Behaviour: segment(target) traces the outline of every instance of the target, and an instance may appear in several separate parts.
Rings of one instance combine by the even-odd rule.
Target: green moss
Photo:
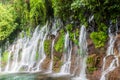
[[[44,43],[44,47],[45,53],[49,55],[51,52],[51,40],[45,40]]]
[[[103,47],[104,46],[108,36],[107,35],[105,32],[101,31],[97,32],[93,32],[90,34],[90,38],[93,40],[93,44],[94,43],[96,48]]]
[[[112,19],[112,23],[115,24],[116,23],[116,19]]]
[[[55,51],[62,53],[63,52],[64,44],[64,31],[62,29],[60,32],[60,36],[58,38],[57,42],[55,44]]]
[[[90,74],[91,73],[96,70],[96,68],[94,62],[95,58],[93,57],[88,57],[86,61],[87,65],[87,70]]]
[[[35,58],[37,61],[39,58],[39,54],[37,50]]]
[[[86,61],[87,64],[90,64],[94,62],[94,58],[92,57],[88,57]]]
[[[54,64],[53,68],[54,66],[53,70],[56,72],[59,72],[62,64],[61,57],[60,58],[58,53],[55,57],[54,55],[54,61],[53,66]]]
[[[96,48],[103,47],[104,46],[108,36],[107,33],[107,31],[108,27],[103,23],[99,23],[98,21],[98,32],[93,32],[90,34],[90,38],[93,40],[93,44],[94,43]]]
[[[64,36],[62,35],[58,38],[60,39],[56,42],[55,46],[55,50],[58,52],[62,53],[63,52],[64,44]]]
[[[8,58],[9,52],[6,51],[3,53],[2,60],[5,64],[8,60]]]
[[[30,35],[31,31],[31,28],[28,28],[26,32],[27,36],[30,37],[31,37],[31,33]]]
[[[67,31],[72,31],[73,29],[73,28],[72,24],[68,24],[64,27],[66,27]]]
[[[99,23],[98,26],[99,24],[98,29],[98,31],[102,31],[106,32],[108,28],[107,27],[104,23]]]
[[[59,58],[55,56],[54,59],[55,61],[59,61],[60,59]]]
[[[94,67],[88,67],[87,69],[89,73],[94,73],[92,72],[96,70],[96,68]]]
[[[72,37],[73,42],[77,45],[79,45],[79,29],[77,27],[72,34],[74,34],[74,37]],[[75,37],[77,38],[74,38]]]
[[[66,27],[66,29],[69,33],[70,40],[73,41],[77,46],[79,44],[78,40],[79,36],[79,29],[74,27],[72,24],[68,24],[64,27]],[[75,37],[76,37],[76,38],[75,39]]]

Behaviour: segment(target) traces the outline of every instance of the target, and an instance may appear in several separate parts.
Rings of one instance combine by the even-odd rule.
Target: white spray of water
[[[37,67],[37,71],[39,71],[41,68],[41,64],[44,60],[46,57],[44,50],[44,42],[46,39],[48,33],[47,28],[47,24],[46,26],[42,28],[39,34],[40,34],[40,42],[38,54],[39,54]]]
[[[64,59],[64,61],[60,71],[60,73],[66,73],[70,74],[71,60],[72,46],[72,45],[69,39],[69,33],[67,32],[66,36],[65,34],[65,39],[64,48],[65,52],[63,53]]]
[[[110,38],[109,42],[109,46],[107,50],[106,55],[103,60],[102,74],[100,75],[102,75],[100,79],[101,80],[106,80],[106,79],[105,75],[109,73],[109,72],[114,70],[117,66],[119,66],[119,63],[118,58],[114,53],[114,44],[116,40],[116,39],[112,33],[111,32],[110,27],[109,29],[109,38]],[[105,68],[106,62],[106,58],[111,55],[112,55],[114,56],[114,58],[110,64],[110,65],[106,70]],[[116,63],[117,65],[115,65]]]
[[[103,72],[102,71],[102,75],[100,79],[101,80],[106,80],[105,75],[116,68],[115,63],[115,58],[111,63],[109,67]]]
[[[75,80],[87,80],[86,75],[86,61],[88,53],[87,52],[87,46],[86,33],[86,29],[84,25],[82,25],[80,31],[79,41],[80,51],[80,72],[79,76],[78,76],[72,79]]]
[[[86,29],[84,25],[82,25],[80,33],[79,41],[80,51],[81,60],[80,63],[81,61],[80,65],[81,69],[79,77],[83,80],[87,80],[86,75],[86,66],[87,52],[87,46],[86,33]]]
[[[89,22],[90,22],[94,19],[94,15],[93,15],[89,18]]]
[[[12,46],[12,48],[8,56],[8,59],[7,64],[5,70],[5,72],[8,72],[9,70],[11,59],[11,55],[14,50],[14,46]]]
[[[52,72],[53,66],[53,62],[54,54],[53,56],[54,50],[54,46],[55,40],[57,36],[57,32],[59,29],[58,27],[57,29],[56,23],[55,21],[51,30],[53,36],[55,36],[53,40],[52,39],[51,52],[51,60],[50,65],[48,71],[51,72]]]
[[[54,46],[55,39],[54,38],[52,42],[51,53],[51,60],[49,70],[49,72],[52,72],[53,66],[53,58]]]
[[[26,71],[30,72],[28,71],[40,71],[41,69],[41,64],[44,60],[46,57],[45,53],[44,52],[44,42],[46,38],[48,33],[47,29],[47,25],[45,25],[45,26],[40,29],[42,30],[39,30],[39,26],[36,28],[31,38],[25,36],[25,37],[17,39],[12,46],[13,47],[9,50],[8,59],[6,66],[3,72],[13,72]]]

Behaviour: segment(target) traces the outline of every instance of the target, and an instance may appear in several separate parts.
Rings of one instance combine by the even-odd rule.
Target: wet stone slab
[[[69,75],[55,75],[53,76],[52,74],[48,73],[49,74],[37,73],[8,73],[10,74],[6,73],[8,74],[1,74],[0,76],[0,80],[71,80],[71,76]]]

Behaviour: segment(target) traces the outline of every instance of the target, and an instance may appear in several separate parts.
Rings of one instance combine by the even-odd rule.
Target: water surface
[[[0,76],[0,80],[71,80],[71,76],[69,75],[59,75],[61,76],[54,74],[54,77],[53,74],[49,73],[45,74],[46,73],[8,73],[6,74],[1,74]]]

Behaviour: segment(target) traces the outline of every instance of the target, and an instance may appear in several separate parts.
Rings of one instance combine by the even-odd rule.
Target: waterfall
[[[40,37],[41,41],[40,42],[38,54],[39,54],[37,67],[37,71],[39,71],[41,68],[41,64],[44,60],[46,57],[44,50],[44,42],[46,39],[48,33],[47,28],[47,24],[46,26],[42,28],[39,34],[41,34]]]
[[[64,50],[65,50],[63,54],[64,58],[63,64],[61,68],[60,73],[69,73],[70,74],[71,60],[72,47],[72,43],[70,41],[69,37],[69,33],[67,32],[65,36]]]
[[[80,51],[80,55],[81,59],[80,64],[81,69],[79,77],[83,80],[87,80],[86,75],[86,70],[85,72],[86,68],[86,64],[87,54],[87,46],[86,33],[86,29],[84,25],[82,25],[80,33],[79,41]]]
[[[57,31],[59,30],[56,25],[56,23],[55,21],[51,30],[53,36],[54,34],[55,38],[52,40],[51,51],[51,60],[49,68],[49,70],[47,71],[52,72],[53,64],[54,54],[53,56],[54,50],[54,46],[55,40],[57,36]]]
[[[109,72],[114,70],[117,66],[119,66],[118,61],[118,57],[115,55],[114,50],[114,44],[116,40],[116,39],[112,33],[111,32],[110,27],[109,29],[109,37],[110,39],[108,44],[109,46],[107,50],[106,55],[103,60],[103,64],[101,77],[100,80],[106,80],[105,75],[109,73]],[[106,62],[106,58],[111,55],[112,55],[114,56],[114,58],[107,69],[105,69]],[[117,65],[115,65],[116,63]]]
[[[80,31],[79,41],[79,45],[80,49],[79,48],[80,52],[79,51],[80,55],[79,53],[80,61],[80,74],[74,78],[72,79],[75,80],[87,80],[86,75],[86,61],[88,53],[87,52],[87,46],[86,33],[86,29],[84,25],[82,25]]]
[[[13,49],[14,47],[13,53],[14,51],[13,56],[13,60],[11,64],[12,64],[11,67],[10,71],[14,71],[12,72],[18,71],[19,61],[19,51],[21,50],[22,46],[22,39],[18,39],[15,45],[12,46],[14,46]],[[9,52],[9,54],[10,54],[10,53]],[[9,58],[10,58],[10,57],[9,56]],[[9,62],[9,61],[8,60],[8,62]]]
[[[53,63],[53,59],[54,55],[53,57],[54,47],[55,40],[54,38],[52,42],[51,53],[51,60],[49,68],[49,71],[52,72]]]
[[[14,49],[14,46],[12,46],[12,49],[9,54],[7,64],[5,70],[5,72],[8,72],[10,65],[10,60],[11,62],[10,58],[11,60],[11,55]]]
[[[1,67],[2,71],[0,72],[13,72],[26,71],[30,72],[28,71],[40,71],[41,69],[41,64],[44,60],[46,57],[44,50],[44,42],[46,39],[48,33],[47,28],[47,23],[45,26],[40,29],[38,28],[40,28],[38,25],[34,32],[32,36],[33,37],[26,37],[26,36],[19,38],[15,41],[14,42],[10,47],[8,50],[8,60],[5,66],[6,66],[5,68]],[[1,58],[0,61],[2,64]]]

